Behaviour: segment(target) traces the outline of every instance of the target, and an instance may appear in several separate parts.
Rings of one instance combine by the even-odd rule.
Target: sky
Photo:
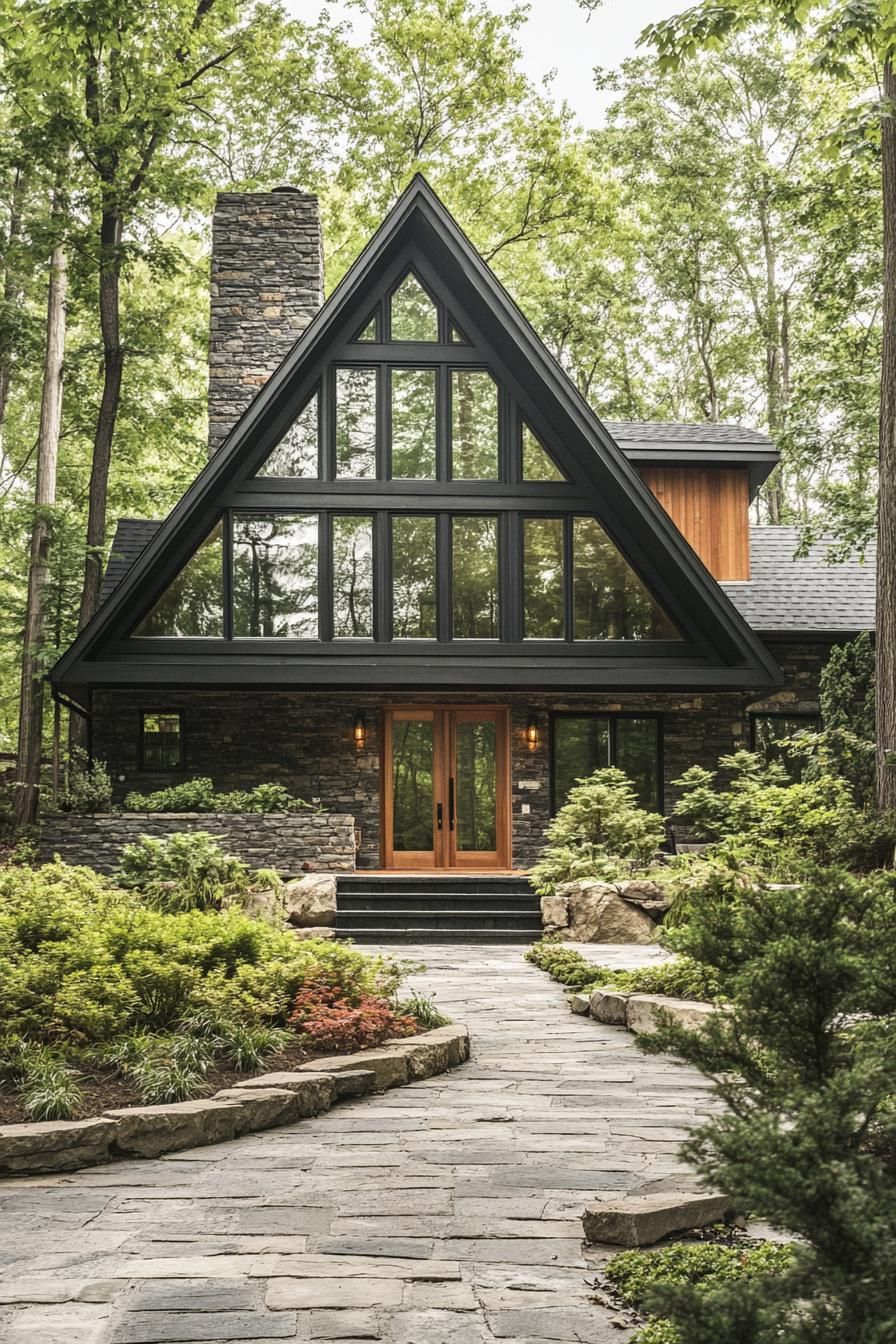
[[[598,93],[594,85],[593,67],[615,68],[626,58],[637,54],[637,38],[646,25],[685,9],[690,0],[605,0],[601,8],[588,15],[574,0],[529,0],[530,16],[519,36],[525,71],[537,82],[552,70],[556,71],[555,89],[557,98],[564,97],[587,126],[600,124],[613,95]],[[289,9],[299,18],[310,20],[316,18],[323,8],[322,0],[287,0]],[[503,12],[510,8],[512,0],[488,0],[495,12]],[[347,17],[347,7],[337,0],[328,7],[336,16]]]

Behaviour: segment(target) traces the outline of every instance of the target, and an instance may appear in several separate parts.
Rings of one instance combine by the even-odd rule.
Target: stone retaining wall
[[[354,820],[352,816],[308,811],[288,813],[255,814],[217,813],[126,813],[81,815],[65,813],[45,815],[41,827],[40,858],[49,862],[56,853],[65,863],[87,865],[101,872],[111,872],[117,865],[123,847],[143,834],[161,838],[178,832],[205,831],[219,838],[224,848],[253,867],[273,868],[285,876],[297,875],[304,871],[349,872],[355,868]]]

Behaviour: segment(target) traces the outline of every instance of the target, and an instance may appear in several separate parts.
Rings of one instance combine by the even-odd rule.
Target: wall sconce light
[[[527,720],[525,735],[526,744],[532,752],[539,746],[539,731],[537,719],[534,713],[530,713]]]
[[[366,726],[364,716],[361,711],[357,711],[355,715],[353,727],[353,738],[356,748],[361,749],[365,746],[366,740]]]

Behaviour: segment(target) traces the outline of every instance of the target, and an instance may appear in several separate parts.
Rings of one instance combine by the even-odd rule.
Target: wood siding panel
[[[714,577],[719,581],[747,580],[750,576],[749,532],[749,474],[746,468],[717,468],[646,466],[639,470],[643,480]]]

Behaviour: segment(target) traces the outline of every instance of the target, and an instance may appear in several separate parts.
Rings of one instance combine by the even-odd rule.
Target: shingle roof
[[[721,587],[750,626],[757,632],[857,631],[874,628],[875,596],[875,544],[870,542],[864,563],[854,558],[839,564],[829,564],[826,558],[831,542],[823,538],[814,543],[805,557],[794,558],[800,539],[800,529],[789,526],[755,526],[751,528],[751,580],[743,582],[721,583]],[[128,518],[119,520],[102,586],[101,599],[105,600],[161,525],[160,521]]]
[[[772,450],[774,446],[772,441],[766,434],[735,424],[724,424],[709,422],[693,424],[658,422],[623,422],[603,421],[605,427],[620,444],[629,442],[692,445],[709,444],[728,444],[751,445]]]
[[[855,632],[874,629],[875,615],[875,544],[869,543],[864,562],[852,557],[843,563],[831,564],[826,560],[832,539],[822,537],[811,546],[806,556],[794,558],[800,539],[800,529],[792,526],[757,526],[751,528],[751,580],[743,582],[720,584],[734,605],[756,632],[793,632],[834,631]]]
[[[120,518],[117,523],[115,532],[101,586],[100,601],[105,601],[131,567],[162,523],[158,520],[150,520],[137,518]]]

